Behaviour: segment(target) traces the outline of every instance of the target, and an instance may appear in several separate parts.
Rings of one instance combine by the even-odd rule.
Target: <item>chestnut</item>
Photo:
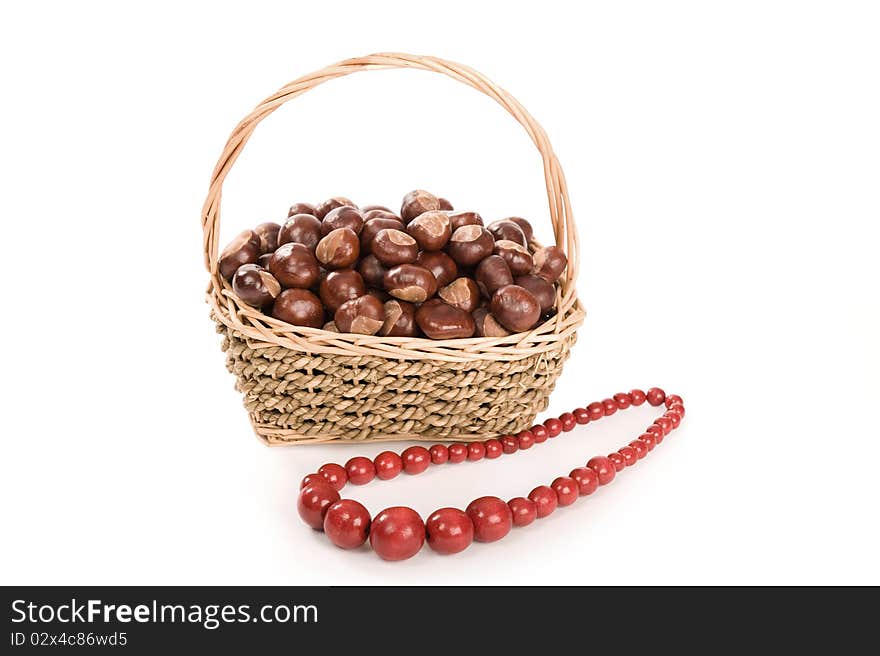
[[[338,330],[343,333],[352,333],[368,335],[375,335],[383,325],[385,317],[383,303],[372,295],[364,295],[358,298],[346,301],[335,311],[334,322]]]
[[[333,230],[320,240],[316,247],[315,254],[318,260],[328,269],[339,269],[349,267],[357,261],[359,254],[359,240],[357,234],[348,228],[338,228]]]
[[[282,291],[275,300],[271,314],[276,318],[296,326],[304,326],[314,328],[321,328],[324,323],[324,309],[318,297],[306,289],[293,288]]]
[[[479,288],[483,295],[491,299],[496,290],[503,286],[513,284],[513,277],[505,260],[501,257],[497,255],[491,255],[480,262],[475,271],[474,277]]]
[[[320,268],[314,255],[304,244],[290,242],[279,247],[271,257],[269,263],[269,270],[284,288],[299,288],[306,289],[311,287],[319,280]]]
[[[334,313],[343,303],[357,298],[367,293],[363,278],[358,272],[351,269],[330,272],[320,283],[319,292],[320,299],[329,312]]]
[[[261,252],[264,254],[274,252],[278,246],[278,237],[281,227],[278,223],[272,222],[265,222],[255,227],[254,231],[260,239],[261,245]]]
[[[524,288],[533,294],[540,304],[542,313],[546,313],[554,307],[556,302],[556,289],[554,284],[534,275],[523,275],[515,278],[515,284]]]
[[[372,251],[372,243],[379,231],[388,228],[403,231],[404,229],[403,223],[399,219],[384,217],[376,217],[365,221],[362,231],[360,233],[360,249],[361,255],[369,255]]]
[[[326,323],[325,323],[323,327],[323,330],[330,332],[334,332],[336,333],[340,332],[336,326],[334,321],[330,321]]]
[[[346,206],[341,206],[330,211],[323,217],[321,230],[322,236],[326,236],[330,232],[335,229],[342,228],[348,228],[359,235],[361,232],[364,224],[364,220],[360,211],[354,207]]]
[[[438,201],[441,210],[448,211],[452,211],[454,208],[450,201],[445,198],[438,197]]]
[[[510,221],[518,225],[523,232],[527,242],[527,246],[532,240],[534,235],[532,226],[528,220],[520,217],[512,216],[504,220]]]
[[[534,265],[532,273],[550,282],[555,282],[563,272],[567,265],[567,258],[564,252],[558,246],[549,246],[538,249],[533,256]]]
[[[430,251],[423,251],[419,253],[416,264],[425,268],[432,272],[436,279],[438,286],[445,286],[454,280],[458,275],[458,269],[454,260],[445,253],[441,251],[432,252]]]
[[[357,207],[352,201],[347,198],[339,196],[331,198],[323,202],[316,206],[314,214],[317,218],[322,219],[332,210],[342,206]]]
[[[413,219],[406,227],[406,231],[417,241],[420,248],[426,251],[439,251],[445,246],[452,234],[451,223],[447,214],[442,211],[428,211]]]
[[[309,214],[297,214],[288,218],[280,230],[278,236],[278,246],[288,243],[299,243],[305,245],[310,251],[314,252],[318,242],[322,238],[321,227],[321,221],[313,215]]]
[[[240,299],[253,307],[262,307],[271,303],[281,293],[281,285],[270,273],[263,268],[255,264],[245,264],[238,268],[233,276],[232,283],[233,289]]]
[[[509,240],[521,244],[524,248],[528,246],[528,242],[522,229],[514,222],[507,220],[501,220],[490,223],[487,230],[491,233],[496,241],[501,240]]]
[[[415,306],[410,303],[396,299],[391,299],[384,303],[385,318],[383,324],[378,333],[383,336],[400,337],[411,337],[417,335],[417,327],[415,321]]]
[[[299,214],[306,214],[316,216],[316,208],[312,203],[295,203],[289,207],[288,217],[290,217]]]
[[[371,254],[361,259],[357,269],[366,284],[372,287],[380,288],[383,286],[384,275],[387,270],[375,256]]]
[[[517,242],[504,239],[495,241],[494,255],[495,254],[503,258],[508,265],[513,276],[529,274],[533,267],[533,258],[526,248]]]
[[[459,228],[466,225],[483,225],[483,221],[479,213],[466,211],[464,212],[449,213],[449,217],[453,232]]]
[[[245,230],[240,233],[224,248],[219,257],[218,262],[219,272],[223,278],[230,279],[238,268],[243,265],[256,263],[262,252],[260,238],[254,230]]]
[[[371,247],[372,253],[382,265],[389,267],[401,264],[415,262],[419,252],[418,244],[414,238],[401,230],[385,228],[379,231],[373,240]]]
[[[423,190],[415,190],[406,194],[403,200],[401,207],[400,215],[404,223],[407,224],[418,216],[428,211],[437,210],[441,210],[439,201],[435,195]]]
[[[504,327],[512,332],[517,333],[529,330],[537,324],[541,315],[541,307],[535,296],[524,288],[516,285],[507,285],[498,289],[492,297],[490,308],[492,314]]]
[[[451,283],[439,289],[437,293],[438,297],[446,303],[469,313],[473,312],[480,305],[480,292],[475,281],[471,278],[467,277],[459,277]]]
[[[394,219],[402,224],[400,217],[391,211],[383,208],[375,208],[373,209],[362,209],[362,214],[365,222],[375,218],[381,218]]]
[[[468,313],[460,309],[447,304],[438,299],[433,299],[423,304],[415,311],[416,322],[421,330],[431,339],[450,339],[471,337],[476,329],[473,317]]]
[[[475,335],[481,337],[503,337],[511,334],[510,332],[502,326],[486,308],[482,307],[476,309],[472,314],[475,324]]]
[[[412,264],[400,264],[390,269],[385,273],[383,282],[386,291],[394,297],[408,302],[421,303],[432,297],[436,291],[437,285],[435,277],[428,269]]]
[[[486,257],[492,254],[494,246],[494,238],[484,227],[476,225],[465,225],[454,231],[447,245],[446,251],[459,266],[471,266],[475,265]]]

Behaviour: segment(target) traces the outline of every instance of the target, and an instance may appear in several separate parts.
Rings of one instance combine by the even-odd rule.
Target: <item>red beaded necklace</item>
[[[336,546],[347,549],[359,548],[368,538],[373,549],[382,559],[394,561],[410,558],[421,549],[425,541],[436,553],[451,554],[464,550],[474,541],[493,542],[506,536],[513,526],[522,527],[550,514],[559,506],[566,506],[614,480],[617,473],[641,460],[673,430],[679,426],[686,412],[680,396],[665,394],[660,388],[651,388],[646,392],[636,389],[550,419],[518,434],[479,442],[434,445],[428,449],[421,446],[408,447],[400,455],[386,450],[373,460],[355,456],[343,466],[330,462],[303,479],[297,505],[300,516],[310,527],[323,531]],[[464,511],[454,508],[442,508],[431,514],[426,522],[411,508],[398,506],[385,509],[372,518],[366,508],[356,500],[340,498],[339,492],[346,484],[363,485],[376,478],[389,481],[402,471],[412,475],[424,472],[430,464],[458,463],[496,457],[528,449],[558,435],[633,406],[640,406],[646,401],[654,407],[666,404],[666,412],[652,423],[640,437],[608,456],[598,456],[547,485],[538,486],[526,497],[516,497],[506,503],[498,497],[486,496],[472,501]]]

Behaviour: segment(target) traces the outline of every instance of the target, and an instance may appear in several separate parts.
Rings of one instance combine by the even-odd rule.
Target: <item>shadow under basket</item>
[[[227,367],[235,376],[256,434],[269,444],[294,444],[354,440],[478,440],[518,432],[531,426],[539,412],[544,411],[585,315],[573,287],[577,271],[577,240],[563,172],[543,130],[517,101],[471,68],[434,58],[400,54],[380,54],[344,61],[290,83],[262,103],[238,125],[216,167],[202,217],[207,268],[212,273],[207,298],[218,332],[222,334]],[[217,262],[221,188],[223,181],[258,123],[283,103],[328,80],[359,71],[406,67],[443,73],[491,96],[522,124],[542,155],[555,242],[568,256],[568,267],[558,282],[556,314],[529,332],[500,337],[445,340],[343,334],[287,324],[243,303],[219,274]]]

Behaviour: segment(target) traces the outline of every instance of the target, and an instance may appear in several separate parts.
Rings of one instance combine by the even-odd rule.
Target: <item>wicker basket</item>
[[[211,276],[206,298],[223,339],[228,369],[234,373],[256,434],[268,444],[295,444],[350,440],[473,440],[517,432],[531,425],[537,413],[544,410],[584,316],[574,286],[578,265],[577,238],[563,172],[543,129],[512,96],[469,67],[432,57],[388,53],[347,60],[292,81],[257,106],[234,130],[215,168],[202,215],[206,264]],[[498,338],[439,340],[352,335],[289,325],[241,302],[218,272],[218,240],[222,183],[259,122],[284,103],[329,80],[357,72],[392,68],[413,68],[445,74],[476,89],[496,100],[524,127],[542,156],[551,220],[557,245],[566,252],[570,262],[559,284],[556,315],[529,332]]]

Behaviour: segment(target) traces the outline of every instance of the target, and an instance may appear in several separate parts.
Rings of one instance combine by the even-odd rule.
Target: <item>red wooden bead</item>
[[[338,491],[344,487],[348,478],[345,468],[338,464],[334,463],[328,463],[323,465],[318,469],[318,473],[322,475],[333,488]]]
[[[595,471],[600,485],[605,485],[611,482],[615,477],[615,470],[614,466],[608,458],[603,456],[597,456],[587,461],[587,467]]]
[[[660,417],[654,420],[654,425],[660,426],[663,431],[664,436],[668,435],[672,429],[672,421],[665,417]]]
[[[448,449],[445,445],[437,444],[430,447],[429,451],[431,458],[431,462],[434,464],[443,464],[447,462],[449,458],[449,453]]]
[[[587,424],[590,420],[590,416],[588,410],[585,408],[578,408],[573,411],[573,414],[578,424],[583,425]]]
[[[672,425],[672,429],[676,429],[680,426],[682,419],[680,414],[676,412],[668,412],[664,414],[664,417],[668,418]]]
[[[344,549],[354,549],[364,544],[369,534],[370,520],[370,514],[364,506],[355,500],[347,499],[341,499],[328,507],[325,513],[323,527],[325,533],[334,545]]]
[[[634,389],[630,391],[631,401],[632,406],[639,406],[643,404],[646,400],[646,396],[645,392],[639,389]]]
[[[668,409],[672,407],[673,405],[678,404],[683,405],[683,401],[681,397],[675,394],[666,396],[664,402],[667,408]]]
[[[375,466],[371,460],[365,457],[353,457],[346,463],[345,467],[349,482],[355,485],[362,485],[368,483],[373,480],[376,474]]]
[[[534,435],[529,431],[522,431],[516,435],[519,450],[526,450],[532,447],[535,443],[534,439]]]
[[[327,482],[316,481],[303,488],[298,496],[297,507],[298,513],[305,523],[314,529],[319,530],[323,529],[324,514],[329,506],[340,499],[339,493]]]
[[[635,464],[638,459],[636,452],[634,448],[630,446],[625,446],[618,450],[618,453],[624,458],[625,466],[631,466]]]
[[[644,458],[648,453],[648,449],[646,444],[642,439],[637,439],[629,443],[629,446],[635,450],[637,459],[640,460]]]
[[[472,543],[474,536],[474,526],[467,514],[457,508],[442,508],[431,514],[425,525],[428,545],[436,552],[440,554],[452,554],[460,552],[467,548]]]
[[[499,439],[502,446],[503,453],[508,454],[515,453],[518,449],[518,440],[514,436],[510,435],[506,435]]]
[[[546,428],[543,424],[537,424],[530,429],[534,437],[536,443],[542,443],[546,441],[549,436],[548,432]]]
[[[512,514],[512,522],[514,526],[521,527],[531,524],[537,518],[537,509],[536,505],[532,500],[521,497],[517,497],[510,500],[508,504]]]
[[[556,494],[550,486],[543,485],[535,488],[529,493],[528,498],[536,504],[537,518],[542,518],[551,514],[556,508],[558,504],[558,499]]]
[[[604,416],[610,416],[616,413],[618,409],[617,403],[614,399],[605,399],[600,403],[602,403]]]
[[[413,556],[421,549],[425,540],[425,526],[420,516],[413,509],[406,507],[391,507],[382,511],[373,519],[370,530],[370,542],[373,549],[382,559],[390,561],[404,560]]]
[[[646,433],[639,436],[638,440],[642,441],[645,445],[648,452],[652,451],[654,447],[658,444],[656,436],[652,433]]]
[[[586,496],[591,494],[597,490],[599,485],[598,477],[595,471],[587,467],[580,467],[572,470],[569,476],[575,481],[578,486],[578,491],[581,496]]]
[[[468,454],[467,459],[470,461],[478,461],[482,459],[485,455],[486,451],[484,444],[480,442],[472,442],[468,444]]]
[[[402,452],[401,457],[403,464],[403,471],[408,474],[413,475],[419,474],[425,471],[430,464],[431,460],[430,452],[425,448],[421,446],[413,446],[406,449]]]
[[[573,413],[567,412],[560,415],[559,419],[562,425],[563,432],[568,432],[572,430],[578,424]]]
[[[468,451],[467,445],[463,443],[454,443],[448,447],[449,455],[449,462],[456,464],[464,461],[467,459]]]
[[[683,418],[685,415],[685,407],[681,404],[674,404],[669,408],[668,412],[673,412],[679,414]]]
[[[564,476],[558,477],[551,483],[551,488],[555,493],[557,497],[559,506],[566,506],[570,505],[576,501],[579,495],[579,487],[576,481],[572,478]]]
[[[374,460],[374,465],[377,477],[382,480],[390,480],[397,476],[402,471],[402,461],[399,455],[390,451],[386,451],[379,454]]]
[[[604,407],[601,402],[594,402],[589,404],[586,409],[589,415],[590,421],[595,421],[605,416]]]
[[[622,455],[618,452],[614,452],[607,456],[612,463],[616,472],[622,471],[626,467],[625,461]]]
[[[494,459],[500,457],[503,452],[501,442],[496,439],[491,439],[484,442],[485,450],[485,457],[488,459]]]
[[[300,484],[300,489],[304,488],[308,485],[316,482],[321,483],[330,484],[327,480],[322,474],[316,473],[312,473],[306,475],[302,480]]]
[[[562,431],[562,424],[559,419],[555,418],[548,418],[544,423],[548,433],[548,437],[553,438],[559,435]]]
[[[654,387],[649,389],[646,393],[646,398],[648,402],[651,406],[658,406],[664,403],[665,398],[665,394],[663,390],[659,388]]]
[[[474,526],[474,539],[480,542],[493,542],[502,538],[508,534],[512,526],[512,513],[507,504],[497,497],[485,496],[472,501],[467,507],[466,512]]]
[[[653,424],[647,428],[645,432],[654,436],[656,444],[662,443],[664,435],[663,430],[659,425]]]
[[[618,393],[613,396],[613,398],[616,403],[619,410],[624,410],[628,408],[632,405],[632,398],[631,394],[627,393]]]

